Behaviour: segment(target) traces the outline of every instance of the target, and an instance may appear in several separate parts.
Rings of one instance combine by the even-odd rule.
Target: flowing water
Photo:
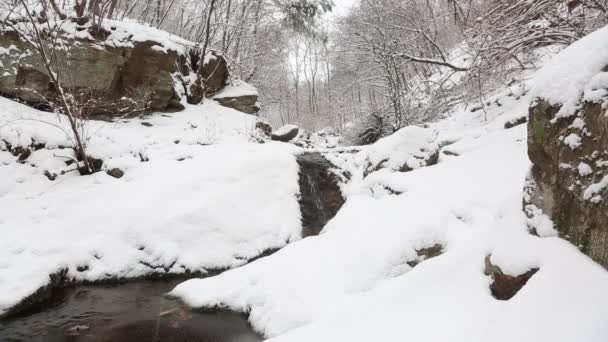
[[[117,285],[89,285],[57,290],[52,299],[43,306],[16,317],[0,319],[0,341],[65,342],[69,341],[84,342],[218,342],[254,342],[263,340],[249,325],[245,316],[237,313],[223,311],[215,312],[206,312],[192,311],[177,300],[165,296],[180,280],[156,280],[135,282]]]

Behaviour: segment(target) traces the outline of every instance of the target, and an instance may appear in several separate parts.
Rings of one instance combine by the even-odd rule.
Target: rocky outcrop
[[[608,270],[608,38],[608,27],[604,27],[577,41],[556,56],[537,73],[532,92],[534,99],[529,108],[528,131],[528,155],[533,164],[525,188],[524,209],[529,218],[530,231],[540,236],[555,235],[556,232]]]
[[[205,88],[206,94],[214,94],[224,89],[229,79],[228,65],[226,59],[219,53],[215,51],[211,51],[205,58],[201,69],[200,68],[200,73],[205,82]]]
[[[128,46],[111,46],[99,41],[82,40],[71,38],[64,41],[70,48],[56,50],[58,66],[64,88],[74,95],[83,113],[91,117],[112,115],[137,114],[153,110],[169,111],[182,109],[179,95],[175,90],[173,77],[181,58],[177,51],[164,49],[161,43],[152,41],[134,42]],[[42,60],[31,45],[23,40],[14,32],[0,32],[0,63],[4,66],[0,81],[0,95],[16,98],[41,109],[48,109],[57,103],[57,92],[52,85]],[[50,42],[47,47],[51,50]]]
[[[336,174],[332,172],[333,165],[324,157],[319,153],[305,153],[297,156],[297,161],[300,169],[299,174],[299,179],[300,195],[299,202],[302,218],[302,236],[305,237],[319,234],[327,222],[334,217],[345,202],[341,192]]]
[[[229,77],[228,65],[226,59],[219,53],[215,51],[210,51],[206,56],[202,62],[202,65],[196,65],[198,62],[191,63],[196,72],[198,73],[196,82],[191,85],[190,90],[189,103],[196,104],[200,103],[204,98],[214,95],[226,87]],[[201,53],[194,49],[194,54]],[[200,58],[200,55],[194,58]]]
[[[100,27],[88,21],[66,20],[64,31],[57,32],[57,42],[46,41],[46,50],[53,55],[53,69],[57,71],[64,89],[74,97],[75,106],[86,118],[109,119],[113,117],[133,116],[155,111],[171,112],[183,109],[181,93],[186,93],[190,103],[200,103],[204,97],[214,97],[220,104],[247,113],[258,113],[258,94],[254,87],[238,80],[239,87],[228,85],[230,78],[227,60],[220,54],[211,50],[202,61],[195,48],[189,56],[186,52],[193,43],[182,40],[165,32],[147,27],[120,26],[119,22],[107,21]],[[0,96],[15,98],[38,109],[51,110],[59,107],[58,93],[51,81],[42,59],[34,46],[10,28],[0,26]],[[194,77],[192,68],[198,69],[198,77]]]
[[[272,140],[277,141],[284,142],[288,142],[294,139],[298,136],[299,132],[299,128],[297,126],[293,125],[286,125],[276,130],[278,131],[273,132],[272,136]]]
[[[593,259],[608,269],[608,190],[608,98],[601,101],[586,101],[581,103],[580,110],[574,115],[554,120],[556,113],[560,110],[560,106],[553,106],[543,100],[538,100],[530,106],[528,129],[528,155],[533,164],[526,188],[525,211],[537,224],[531,227],[537,233],[545,228],[539,226],[537,215],[548,215],[561,237],[570,241]]]

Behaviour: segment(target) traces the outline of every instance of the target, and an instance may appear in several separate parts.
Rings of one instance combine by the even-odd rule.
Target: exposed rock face
[[[105,119],[117,116],[133,116],[155,111],[175,111],[183,109],[181,95],[175,88],[184,89],[190,103],[200,103],[204,97],[211,97],[222,93],[215,99],[222,105],[253,115],[259,111],[257,90],[244,82],[238,81],[242,85],[237,92],[225,90],[230,77],[226,58],[213,50],[199,63],[197,81],[189,84],[193,77],[181,77],[191,75],[191,63],[183,49],[184,44],[192,44],[184,41],[178,42],[154,41],[154,32],[147,32],[145,38],[131,39],[130,32],[107,25],[94,35],[90,22],[85,20],[81,23],[69,22],[77,32],[86,33],[82,35],[60,32],[56,52],[57,69],[64,89],[75,98],[78,107],[84,117]],[[0,96],[16,98],[39,109],[50,110],[58,107],[58,93],[51,82],[44,64],[35,47],[11,30],[0,31]],[[52,44],[47,41],[47,51],[53,51]],[[114,39],[114,33],[120,31]],[[251,92],[242,92],[248,88]]]
[[[508,300],[515,296],[526,284],[529,280],[539,269],[537,268],[533,268],[523,274],[517,275],[513,275],[505,274],[499,266],[492,264],[491,260],[491,256],[488,255],[485,259],[485,269],[484,273],[493,279],[490,289],[493,296],[494,297],[499,300]]]
[[[245,96],[229,97],[219,97],[213,98],[223,106],[237,110],[245,113],[252,114],[256,114],[260,109],[258,105],[258,95],[243,95]]]
[[[327,222],[334,217],[345,202],[338,184],[338,178],[330,169],[334,167],[328,160],[319,153],[305,153],[297,157],[297,161],[300,168],[299,175],[300,197],[299,201],[302,217],[303,237],[315,235],[319,234]]]
[[[259,111],[258,98],[259,94],[255,87],[240,80],[236,79],[218,94],[213,97],[214,100],[218,102],[223,106],[231,108],[246,113],[255,114]]]
[[[194,83],[190,89],[191,94],[188,102],[196,104],[201,102],[204,97],[216,94],[226,86],[229,78],[229,73],[227,63],[224,57],[217,52],[211,51],[203,61],[203,64],[199,66],[197,71],[198,75],[198,80]]]
[[[276,141],[287,142],[288,142],[297,137],[299,133],[299,129],[297,126],[293,125],[287,125],[280,128],[275,132],[272,135],[272,140]]]
[[[72,39],[65,42],[71,46],[69,49],[56,49],[57,58],[64,88],[75,95],[78,102],[82,104],[83,112],[91,117],[109,115],[139,114],[152,110],[170,111],[182,109],[180,102],[180,95],[175,92],[172,74],[176,72],[181,58],[176,51],[164,50],[161,44],[153,41],[135,42],[130,46],[112,47],[99,42]],[[57,102],[57,93],[50,81],[42,61],[32,45],[21,40],[15,32],[0,32],[0,47],[5,52],[0,54],[0,62],[4,67],[0,79],[0,95],[17,98],[29,104],[43,109],[51,107],[53,102]]]
[[[205,81],[206,89],[206,94],[214,94],[221,90],[226,86],[229,76],[228,66],[224,57],[217,52],[213,51],[206,58],[200,70],[201,75]]]
[[[553,119],[561,107],[553,106],[543,100],[538,100],[530,106],[528,129],[528,154],[533,164],[526,190],[524,205],[526,213],[533,219],[531,228],[542,235],[543,228],[537,218],[546,213],[562,237],[570,241],[597,262],[608,268],[608,98],[601,101],[591,102],[582,102],[579,111],[572,116]]]

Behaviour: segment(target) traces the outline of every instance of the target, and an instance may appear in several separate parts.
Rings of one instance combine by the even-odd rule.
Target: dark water
[[[62,342],[66,341],[89,342],[144,342],[148,341],[159,342],[249,342],[262,341],[261,337],[254,333],[243,315],[230,312],[201,312],[191,311],[177,300],[163,296],[180,281],[144,281],[117,285],[105,285],[83,286],[61,290],[54,295],[52,302],[35,312],[31,312],[21,316],[0,320],[0,341]]]

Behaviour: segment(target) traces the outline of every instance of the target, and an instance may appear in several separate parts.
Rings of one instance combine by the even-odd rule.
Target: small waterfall
[[[334,217],[345,202],[338,184],[338,177],[330,170],[333,166],[327,159],[317,152],[307,152],[296,157],[300,168],[299,175],[300,196],[299,201],[302,219],[302,237],[318,235],[328,221]]]

